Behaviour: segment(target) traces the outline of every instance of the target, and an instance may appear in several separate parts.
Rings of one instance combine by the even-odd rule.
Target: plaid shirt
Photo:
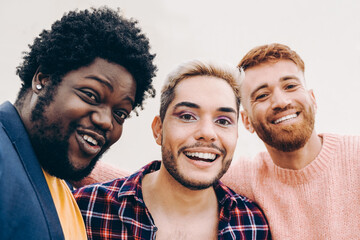
[[[90,185],[75,191],[74,195],[81,210],[89,239],[127,239],[146,240],[155,239],[157,228],[144,202],[141,187],[141,182],[145,174],[156,171],[160,168],[161,161],[154,161],[129,177],[117,179],[107,183]],[[219,203],[219,214],[218,239],[270,239],[270,231],[265,217],[259,207],[248,199],[235,193],[220,182],[213,186]]]

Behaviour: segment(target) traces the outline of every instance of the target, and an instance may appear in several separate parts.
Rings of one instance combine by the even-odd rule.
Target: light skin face
[[[244,110],[241,114],[244,125],[251,133],[256,132],[260,138],[264,141],[266,146],[283,152],[292,152],[304,146],[309,139],[314,133],[314,120],[316,109],[316,102],[312,90],[306,90],[303,73],[291,60],[281,60],[275,63],[264,63],[254,67],[250,68],[245,71],[245,79],[241,87],[242,102]]]
[[[32,122],[28,114],[22,117],[31,136],[36,136],[36,133],[42,131],[43,136],[37,136],[38,138],[42,138],[46,145],[52,138],[56,139],[65,146],[63,149],[67,149],[67,153],[55,153],[62,155],[67,158],[71,169],[76,176],[76,171],[81,171],[87,168],[96,159],[114,143],[120,138],[125,118],[129,115],[133,107],[136,89],[136,84],[131,74],[124,68],[117,64],[111,63],[103,59],[97,58],[93,63],[88,66],[69,72],[63,78],[62,82],[58,86],[52,102],[46,107],[40,119]],[[37,73],[33,81],[33,93],[31,97],[30,104],[27,108],[31,110],[36,106],[38,97],[42,95],[46,95],[46,88],[50,80],[48,76],[41,73]],[[56,169],[62,167],[63,162],[59,162],[57,166],[48,166],[50,173],[56,175]],[[40,84],[44,87],[40,90],[36,89],[36,84]],[[50,159],[52,156],[41,156],[44,158]],[[68,168],[62,171],[70,171]],[[43,152],[39,151],[39,156]],[[23,113],[30,112],[25,110]],[[48,147],[44,146],[43,149]]]
[[[162,146],[163,158],[163,163],[160,170],[169,174],[179,183],[187,188],[194,190],[209,188],[212,184],[222,176],[229,166],[234,152],[238,135],[238,115],[235,96],[233,90],[225,80],[214,77],[204,76],[195,76],[181,81],[175,88],[175,97],[167,109],[163,123],[162,124],[159,116],[155,117],[152,126],[155,139],[158,144]]]

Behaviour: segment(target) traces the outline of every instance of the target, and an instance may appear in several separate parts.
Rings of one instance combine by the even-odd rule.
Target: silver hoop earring
[[[36,89],[41,90],[42,88],[43,87],[39,84],[37,84],[36,87]]]

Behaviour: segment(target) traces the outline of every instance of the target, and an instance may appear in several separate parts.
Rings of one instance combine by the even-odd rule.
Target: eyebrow
[[[181,102],[177,103],[174,107],[174,109],[176,109],[183,106],[186,107],[200,109],[200,106],[194,103],[190,102]]]
[[[300,82],[300,80],[297,76],[293,75],[288,75],[281,77],[279,80],[279,82],[283,82],[285,81],[294,79]],[[251,92],[250,97],[252,99],[253,99],[256,92],[264,88],[267,88],[269,86],[266,82],[265,84],[263,84],[256,88],[255,90]]]
[[[135,104],[133,99],[128,96],[126,96],[125,100],[128,100],[131,104],[133,110],[135,107],[135,105],[133,104]]]
[[[182,107],[182,106],[191,108],[200,109],[200,106],[194,103],[190,102],[181,102],[177,103],[174,107],[175,110],[180,107]],[[238,113],[237,112],[234,108],[228,107],[220,107],[216,109],[217,111],[222,112],[236,113],[234,114]]]
[[[109,89],[112,93],[114,90],[113,86],[107,81],[100,78],[96,76],[92,75],[88,76],[85,77],[85,78],[97,81],[102,84],[109,88]]]
[[[109,88],[109,89],[112,93],[114,90],[113,86],[107,81],[92,75],[86,77],[85,78],[97,81]],[[133,99],[128,96],[126,96],[124,100],[128,100],[131,104],[132,105],[132,109],[134,109],[135,105],[134,105],[135,103]]]

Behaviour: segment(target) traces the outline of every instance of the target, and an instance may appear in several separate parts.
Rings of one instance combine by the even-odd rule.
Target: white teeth
[[[185,154],[190,157],[194,157],[204,159],[214,160],[216,158],[216,154],[210,153],[194,152],[186,152]]]
[[[97,140],[93,139],[92,137],[88,135],[84,135],[83,138],[85,140],[88,142],[92,143],[94,145],[98,145],[98,144]]]
[[[288,115],[278,119],[273,122],[276,124],[277,124],[284,121],[298,117],[297,116],[297,114],[290,114],[292,115]]]

